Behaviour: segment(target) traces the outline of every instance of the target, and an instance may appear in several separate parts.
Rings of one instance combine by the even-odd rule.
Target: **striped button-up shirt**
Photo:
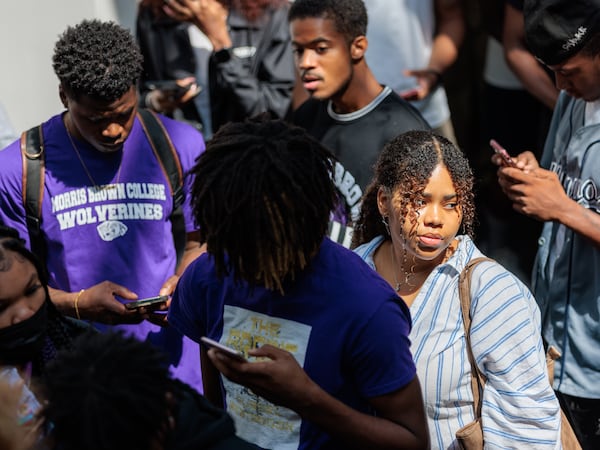
[[[544,351],[540,331],[540,313],[532,295],[525,285],[496,262],[482,262],[473,270],[471,282],[471,340],[473,353],[480,371],[487,379],[482,398],[482,421],[484,433],[485,448],[549,449],[560,448],[560,411],[558,402],[548,381]],[[423,392],[428,420],[432,449],[448,449],[459,448],[454,436],[457,430],[474,419],[473,398],[471,387],[471,370],[467,352],[459,296],[458,281],[460,273],[469,261],[482,255],[468,236],[459,236],[459,247],[447,262],[435,268],[426,280],[410,308],[414,326],[410,334],[411,346]],[[381,236],[354,250],[375,270],[373,255],[384,240]]]

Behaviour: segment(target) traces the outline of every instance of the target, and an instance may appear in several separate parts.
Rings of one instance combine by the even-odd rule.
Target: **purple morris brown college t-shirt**
[[[42,230],[48,245],[47,264],[51,287],[73,292],[88,288],[106,279],[129,288],[141,298],[157,295],[163,283],[175,272],[176,257],[169,217],[172,210],[172,200],[169,184],[137,118],[122,151],[104,155],[84,142],[72,138],[83,163],[70,142],[60,114],[42,124],[46,167],[42,208]],[[201,378],[197,345],[170,328],[161,328],[146,321],[135,325],[109,326],[93,323],[99,329],[119,328],[143,340],[149,340],[167,351],[175,376],[201,390]],[[22,237],[29,241],[22,197],[22,161],[18,140],[0,152],[0,222],[17,229]],[[191,168],[196,157],[205,150],[201,134],[188,125],[160,116],[177,150],[184,174]],[[187,232],[194,229],[188,193],[183,206]],[[191,179],[185,176],[185,192],[190,193]]]

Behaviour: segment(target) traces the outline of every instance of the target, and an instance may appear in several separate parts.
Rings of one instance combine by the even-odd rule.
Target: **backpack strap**
[[[20,145],[22,156],[23,171],[22,180],[22,194],[26,217],[26,224],[28,231],[31,251],[39,257],[41,261],[46,261],[47,248],[41,232],[41,210],[44,191],[45,163],[42,126],[38,125],[22,133]]]
[[[164,174],[168,180],[173,202],[172,212],[169,218],[171,222],[173,239],[177,256],[177,266],[180,263],[184,252],[186,241],[186,236],[185,223],[182,206],[184,198],[183,179],[183,173],[178,155],[168,134],[159,118],[151,111],[144,109],[138,109],[138,117],[144,131],[147,136],[152,149],[160,164]]]
[[[471,282],[471,275],[474,268],[480,263],[486,261],[495,261],[486,257],[479,257],[469,261],[459,276],[459,295],[460,299],[468,358],[471,365],[471,385],[474,401],[475,419],[481,418],[481,394],[486,381],[485,378],[478,368],[472,351],[470,335],[471,327],[471,294],[470,290]]]

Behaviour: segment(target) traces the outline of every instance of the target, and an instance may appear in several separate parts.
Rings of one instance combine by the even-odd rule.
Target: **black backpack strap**
[[[186,242],[185,220],[184,220],[182,204],[184,199],[183,178],[183,174],[179,158],[171,141],[162,123],[155,113],[145,109],[138,109],[138,118],[147,136],[153,151],[158,160],[165,175],[169,182],[173,203],[173,210],[170,216],[173,238],[177,256],[177,266],[181,262]]]
[[[26,216],[26,221],[30,242],[31,251],[39,257],[41,261],[46,261],[46,255],[47,251],[46,244],[43,238],[41,228],[41,208],[44,191],[45,163],[42,128],[41,125],[32,128],[22,133],[21,140],[21,148],[23,169],[22,192]]]

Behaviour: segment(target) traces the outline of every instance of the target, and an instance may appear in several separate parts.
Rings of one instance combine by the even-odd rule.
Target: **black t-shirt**
[[[346,224],[351,219],[356,219],[359,210],[361,197],[373,174],[373,167],[384,145],[393,138],[402,133],[411,130],[430,130],[429,125],[416,109],[389,89],[385,89],[372,103],[358,111],[342,115],[338,115],[333,112],[328,101],[321,101],[310,99],[300,106],[293,115],[292,119],[295,124],[304,128],[330,150],[337,159],[335,174],[335,183],[345,203],[344,211],[334,219]]]

